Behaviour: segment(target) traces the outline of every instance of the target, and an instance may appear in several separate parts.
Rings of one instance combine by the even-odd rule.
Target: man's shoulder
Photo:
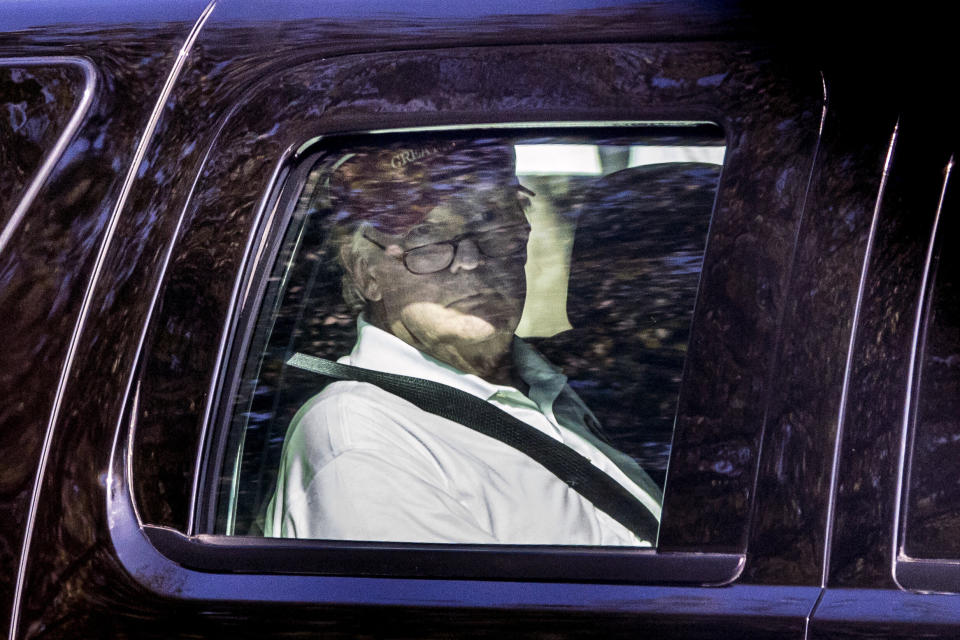
[[[380,441],[392,425],[397,425],[412,411],[420,411],[408,402],[372,384],[355,381],[338,381],[330,384],[303,404],[291,420],[290,433],[292,438],[321,439],[328,442],[330,447],[337,449]]]
[[[339,414],[355,418],[368,414],[372,416],[381,417],[392,405],[407,402],[371,383],[349,380],[331,382],[320,392],[308,399],[300,408],[293,421],[301,420],[309,416],[318,416],[326,415],[332,417]]]

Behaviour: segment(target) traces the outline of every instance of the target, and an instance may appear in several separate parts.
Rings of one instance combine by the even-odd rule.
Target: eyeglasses
[[[453,262],[461,242],[468,239],[473,242],[483,256],[494,258],[502,258],[519,255],[525,253],[529,234],[529,225],[522,223],[479,232],[462,234],[444,241],[420,246],[406,251],[395,257],[403,262],[408,271],[417,275],[424,275],[442,271],[449,267]],[[385,251],[387,246],[372,238],[364,231],[365,238]]]

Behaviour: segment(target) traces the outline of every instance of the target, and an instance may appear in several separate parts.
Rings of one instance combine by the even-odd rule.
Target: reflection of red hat
[[[384,233],[400,235],[423,220],[432,209],[464,189],[478,185],[486,186],[516,184],[514,146],[495,140],[446,140],[422,140],[416,144],[402,143],[379,147],[357,147],[339,157],[331,166],[329,193],[334,218],[338,224],[351,225],[365,221]]]

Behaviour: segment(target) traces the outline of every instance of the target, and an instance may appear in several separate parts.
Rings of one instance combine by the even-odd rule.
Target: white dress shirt
[[[304,404],[292,420],[284,446],[275,494],[268,507],[264,533],[268,536],[344,540],[467,543],[651,546],[654,541],[642,540],[522,452],[460,424],[419,409],[407,401],[367,383],[342,381],[331,384]],[[359,367],[420,378],[455,387],[487,401],[576,450],[627,489],[660,519],[660,490],[629,456],[598,440],[584,424],[596,419],[566,383],[566,377],[523,341],[515,339],[514,356],[519,375],[529,386],[529,398],[513,387],[492,384],[439,361],[361,319],[355,348],[338,362]],[[563,424],[554,415],[555,404]]]

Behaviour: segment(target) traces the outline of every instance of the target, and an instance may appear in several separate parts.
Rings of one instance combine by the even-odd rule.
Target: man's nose
[[[473,270],[479,265],[481,258],[479,250],[475,242],[471,239],[465,238],[458,243],[455,254],[454,259],[449,268],[452,273],[456,273],[460,270]]]

